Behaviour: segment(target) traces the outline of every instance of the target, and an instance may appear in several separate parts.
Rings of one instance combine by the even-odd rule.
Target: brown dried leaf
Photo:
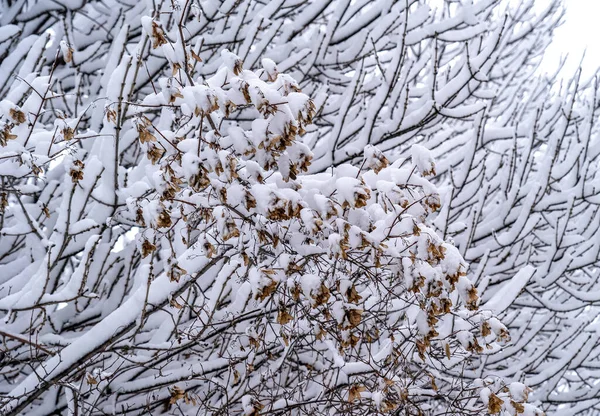
[[[169,271],[168,270],[167,275],[171,281],[179,282],[182,276],[188,273],[187,272],[186,270],[177,265],[173,265]]]
[[[178,300],[174,298],[172,298],[169,302],[170,305],[176,309],[182,309],[183,307],[184,306],[180,303],[176,301]]]
[[[233,371],[233,375],[234,379],[233,380],[233,384],[237,384],[240,378],[240,374],[235,368]]]
[[[72,128],[68,127],[66,127],[66,128],[62,130],[62,133],[64,140],[68,141],[74,138],[74,131]]]
[[[17,138],[17,135],[11,133],[11,125],[7,124],[1,132],[0,130],[0,145],[4,147],[5,145],[6,147],[8,140],[13,140]]]
[[[352,403],[353,402],[358,399],[359,401],[361,397],[361,392],[366,391],[365,387],[361,385],[354,385],[349,389],[348,398],[348,402]]]
[[[278,282],[271,280],[269,284],[265,286],[256,294],[255,298],[259,300],[260,301],[262,301],[272,294],[276,289],[278,284]]]
[[[83,179],[83,174],[82,170],[72,168],[70,171],[70,175],[73,183],[77,183],[81,180]]]
[[[173,386],[173,387],[169,389],[169,391],[171,395],[171,397],[169,401],[170,404],[174,404],[179,400],[184,398],[186,394],[184,390],[177,386]]]
[[[260,340],[255,338],[251,336],[250,335],[248,341],[250,346],[257,349],[260,347]]]
[[[170,301],[170,305],[175,308],[179,310],[183,308],[183,304],[182,306],[175,298],[172,298]]]
[[[247,267],[250,263],[250,259],[246,252],[242,252],[241,254],[243,259],[244,265],[245,266]]]
[[[501,399],[493,393],[490,394],[488,405],[488,412],[491,414],[496,414],[500,413],[503,402],[503,400]]]
[[[229,218],[226,222],[226,230],[222,235],[223,240],[226,241],[232,238],[238,237],[241,235],[239,230],[234,220]]]
[[[369,343],[373,343],[379,339],[380,335],[379,329],[376,327],[372,327],[367,330],[367,331],[364,337],[365,341]]]
[[[358,293],[354,284],[347,290],[346,295],[348,299],[348,302],[353,303],[359,303],[359,302],[362,298]]]
[[[467,308],[470,310],[476,310],[477,308],[478,296],[477,288],[476,290],[475,286],[471,286],[471,288],[467,291],[468,299],[467,304]]]
[[[429,374],[429,376],[431,380],[431,385],[433,390],[437,392],[438,390],[438,388],[435,382],[435,379],[433,375]]]
[[[117,112],[111,109],[107,109],[106,114],[107,121],[111,122],[116,124],[117,120]]]
[[[325,335],[327,334],[325,330],[320,326],[318,331],[315,335],[315,336],[317,340],[321,340],[324,339]]]
[[[346,316],[351,326],[351,327],[355,327],[359,325],[360,323],[363,310],[357,309],[351,309],[346,311]]]
[[[484,338],[492,333],[490,324],[486,321],[481,325],[481,333]]]
[[[156,137],[149,132],[144,126],[140,125],[138,125],[138,127],[139,139],[142,144],[144,143],[155,142],[157,141]]]
[[[378,173],[383,169],[389,165],[389,161],[378,148],[372,148],[372,158],[368,160],[365,158],[366,167],[372,169],[377,173]]]
[[[147,154],[148,159],[151,161],[152,165],[154,165],[161,159],[165,152],[165,150],[155,145],[150,145]]]
[[[523,404],[511,400],[510,402],[511,404],[515,409],[517,414],[520,414],[525,412],[525,409]]]
[[[293,320],[293,316],[286,311],[288,310],[282,309],[278,311],[277,322],[278,324],[284,325],[288,323]]]
[[[420,358],[423,359],[424,359],[424,355],[426,351],[429,344],[427,340],[425,339],[423,340],[418,340],[415,342],[418,352]]]
[[[242,72],[243,68],[243,61],[240,59],[236,59],[235,63],[234,64],[233,71],[235,75],[239,75]]]
[[[176,100],[176,98],[184,98],[184,96],[177,90],[171,94],[169,98],[169,103],[171,104],[175,102]]]
[[[144,240],[144,242],[142,244],[142,251],[141,249],[142,254],[142,258],[144,258],[146,257],[156,250],[156,246],[149,241],[148,240]]]
[[[240,90],[246,101],[246,103],[250,104],[252,101],[249,91],[249,85],[247,82],[243,81],[240,85]]]
[[[179,71],[181,67],[182,66],[178,63],[173,63],[172,71],[172,75],[173,77],[176,76]]]
[[[9,112],[10,117],[14,120],[17,125],[25,122],[26,120],[25,113],[17,109],[10,109]]]
[[[190,52],[193,59],[194,58],[196,61],[201,62],[202,62],[202,60],[198,54],[192,49]]]
[[[167,228],[171,227],[172,223],[172,221],[170,215],[170,211],[166,209],[163,209],[160,213],[157,219],[157,226],[160,228]]]
[[[167,38],[166,40],[165,34],[162,28],[159,24],[154,21],[152,23],[152,48],[155,49],[160,46],[167,43]]]
[[[143,210],[140,208],[139,207],[136,211],[136,223],[143,227],[147,226],[146,225],[143,214]]]
[[[315,301],[315,306],[319,306],[325,304],[326,304],[330,297],[330,292],[328,288],[322,283],[319,289],[319,292],[315,295],[313,297]]]
[[[209,242],[205,242],[203,246],[203,248],[205,252],[207,257],[210,258],[214,257],[216,254],[216,250],[214,246],[210,243]]]

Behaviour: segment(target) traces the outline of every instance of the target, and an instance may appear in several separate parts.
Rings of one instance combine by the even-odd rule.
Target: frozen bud
[[[72,61],[73,57],[73,53],[74,51],[66,41],[62,40],[60,43],[60,47],[63,58],[66,63],[70,63]]]
[[[268,77],[268,80],[272,82],[276,80],[277,76],[279,73],[277,69],[277,67],[274,61],[270,59],[266,58],[264,58],[261,62],[264,69]]]
[[[239,75],[243,69],[243,62],[238,56],[231,52],[227,49],[225,49],[221,52],[221,56],[226,67],[230,70],[236,75]]]
[[[422,176],[436,175],[435,166],[435,162],[432,156],[430,151],[421,145],[416,144],[411,147],[411,154],[413,164]]]
[[[202,16],[202,12],[198,5],[194,3],[191,7],[191,12],[195,19],[195,20],[199,21]]]
[[[373,169],[377,173],[389,165],[389,161],[388,160],[379,149],[371,145],[367,145],[364,150],[364,166],[369,169]]]

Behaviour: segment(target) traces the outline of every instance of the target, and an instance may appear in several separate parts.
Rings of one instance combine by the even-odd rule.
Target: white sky
[[[547,51],[542,70],[548,72],[555,68],[559,61],[561,55],[570,54],[562,76],[567,77],[575,71],[584,52],[587,48],[583,65],[584,69],[584,77],[593,74],[594,70],[600,66],[600,25],[597,20],[600,15],[600,0],[563,0],[566,7],[566,22],[556,30],[553,43]]]

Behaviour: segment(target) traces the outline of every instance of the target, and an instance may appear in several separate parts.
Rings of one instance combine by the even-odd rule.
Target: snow
[[[356,412],[388,411],[389,396],[404,395],[427,411],[454,411],[452,403],[463,403],[473,415],[481,413],[493,393],[503,400],[503,412],[514,415],[521,402],[525,414],[540,414],[526,402],[530,384],[532,404],[561,413],[593,412],[596,378],[599,244],[597,87],[583,78],[558,83],[538,76],[540,54],[550,41],[557,13],[538,14],[532,0],[503,2],[485,0],[401,2],[374,0],[235,2],[134,2],[128,8],[111,0],[101,3],[12,2],[0,14],[0,312],[7,350],[20,359],[3,363],[13,378],[0,384],[0,395],[26,394],[11,401],[13,413],[133,413],[174,400],[186,415],[204,406],[250,414],[297,406],[300,412],[319,414],[344,412],[330,397],[334,388],[345,394],[354,386]],[[98,386],[86,380],[86,374],[97,378]],[[454,389],[457,379],[467,390]]]
[[[514,275],[512,279],[505,283],[502,288],[491,298],[487,302],[480,307],[483,309],[487,309],[491,310],[498,315],[507,310],[519,295],[534,275],[537,270],[532,266],[527,266]]]

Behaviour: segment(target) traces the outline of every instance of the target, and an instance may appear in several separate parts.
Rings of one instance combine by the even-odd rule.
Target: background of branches
[[[44,131],[56,150],[25,148],[19,155],[2,153],[0,206],[17,207],[0,217],[0,309],[5,317],[3,359],[15,363],[5,376],[1,394],[8,394],[11,385],[69,342],[51,334],[87,332],[127,299],[135,281],[141,254],[124,236],[136,224],[119,217],[119,183],[143,156],[134,140],[124,135],[118,147],[117,166],[98,166],[94,174],[87,161],[85,176],[102,178],[105,200],[97,202],[93,216],[83,204],[67,215],[78,222],[77,230],[55,234],[58,241],[48,238],[45,230],[63,222],[58,204],[71,194],[57,171],[40,182],[31,177],[68,151],[77,156],[78,148],[99,153],[115,151],[111,144],[131,114],[130,107],[157,91],[188,83],[187,77],[212,77],[224,62],[221,51],[226,48],[244,60],[244,68],[259,70],[262,58],[270,58],[314,101],[316,112],[303,141],[315,153],[310,170],[315,174],[347,162],[359,166],[366,145],[376,145],[391,160],[407,159],[412,144],[418,143],[431,150],[436,160],[434,180],[445,202],[434,224],[442,237],[452,239],[468,264],[484,308],[503,315],[513,340],[512,345],[467,366],[462,373],[466,381],[490,374],[523,382],[534,389],[529,399],[539,400],[543,410],[565,414],[593,414],[598,411],[597,303],[600,298],[597,265],[600,250],[597,176],[599,149],[596,121],[598,82],[574,77],[559,85],[555,76],[539,76],[539,61],[563,12],[559,0],[537,15],[532,12],[533,0],[515,2],[490,0],[456,2],[359,0],[276,1],[233,1],[163,2],[90,1],[86,2],[6,1],[0,5],[0,98],[31,109],[22,128]],[[151,15],[166,28],[181,27],[170,41],[188,43],[200,59],[187,69],[188,58],[157,53],[139,17]],[[93,251],[93,266],[84,269],[88,292],[74,291],[67,307],[55,312],[56,304],[68,300],[61,281],[75,272]],[[92,248],[86,233],[109,236],[106,245]],[[244,125],[252,122],[252,115],[242,109],[228,116]],[[90,307],[105,282],[112,282],[99,307]],[[107,108],[115,112],[117,130],[104,123]],[[78,192],[92,199],[92,180]],[[135,321],[123,321],[122,335],[135,328]],[[48,249],[53,254],[44,267],[38,263]],[[146,111],[149,120],[159,120],[161,112]],[[86,218],[109,218],[108,222],[85,223]],[[72,367],[58,375],[59,380],[76,370]],[[172,85],[162,85],[160,79],[171,79]]]

